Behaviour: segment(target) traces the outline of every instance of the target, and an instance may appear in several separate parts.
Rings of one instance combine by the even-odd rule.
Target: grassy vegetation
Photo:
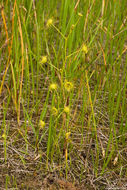
[[[3,189],[47,189],[51,186],[49,178],[53,177],[53,183],[57,185],[51,189],[61,189],[60,184],[63,180],[67,185],[70,182],[78,186],[77,189],[104,189],[113,188],[126,189],[127,185],[127,106],[127,15],[127,0],[73,0],[63,0],[59,1],[53,0],[21,0],[15,1],[6,0],[1,2],[0,25],[0,121],[1,125],[0,130],[0,176],[1,174],[0,187]]]

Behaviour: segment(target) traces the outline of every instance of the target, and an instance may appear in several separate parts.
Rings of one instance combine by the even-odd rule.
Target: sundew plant
[[[126,189],[127,185],[127,79],[127,0],[63,0],[59,1],[55,0],[1,0],[0,3],[0,153],[0,173],[1,177],[0,182],[0,187],[4,189],[60,189],[63,187],[65,189],[107,189],[111,188],[116,189]]]

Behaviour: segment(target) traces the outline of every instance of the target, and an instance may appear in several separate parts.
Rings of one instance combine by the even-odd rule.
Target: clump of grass
[[[22,181],[16,169],[18,165],[24,168],[23,172],[28,171],[34,171],[39,173],[39,179],[44,178],[41,174],[54,173],[59,177],[78,182],[85,185],[90,183],[99,188],[103,185],[105,189],[111,187],[118,188],[110,182],[111,180],[118,186],[120,185],[114,180],[119,179],[123,184],[126,177],[127,170],[126,165],[126,150],[127,116],[126,112],[127,106],[126,88],[127,84],[126,66],[127,58],[126,53],[127,49],[126,40],[127,33],[126,0],[120,1],[71,1],[67,0],[58,2],[54,0],[50,1],[29,1],[23,0],[22,2],[18,1],[11,2],[11,1],[1,2],[0,33],[0,70],[1,74],[0,79],[0,115],[1,127],[0,131],[1,137],[1,158],[0,162],[4,162],[5,173],[2,171],[5,178],[4,185],[2,182],[2,188],[11,188],[9,175],[5,175],[7,168],[7,164],[14,163],[10,166],[13,176],[13,187],[20,188],[19,179],[22,185]],[[32,169],[28,167],[33,164]],[[112,177],[115,172],[115,179]]]

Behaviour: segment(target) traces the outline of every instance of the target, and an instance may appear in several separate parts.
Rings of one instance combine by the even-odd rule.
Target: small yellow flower
[[[4,133],[3,132],[2,138],[6,139],[4,138],[6,138],[6,134]]]
[[[71,29],[72,30],[76,27],[74,26],[76,25],[72,24]]]
[[[45,126],[45,122],[42,120],[40,120],[39,125],[42,130]]]
[[[51,109],[53,115],[56,116],[58,115],[58,109],[54,107],[52,107],[52,111]]]
[[[70,136],[71,132],[67,132],[65,136],[66,136],[66,140],[68,140]]]
[[[51,19],[48,19],[46,26],[47,24],[47,27],[50,27],[53,23],[53,19],[49,18]]]
[[[64,107],[64,112],[67,114],[69,114],[70,110],[71,109],[67,106]]]
[[[47,56],[42,56],[41,63],[43,64],[47,62]]]
[[[56,83],[52,83],[51,85],[50,83],[49,89],[52,90],[57,90],[57,84]]]
[[[82,50],[86,55],[88,53],[88,49],[86,45],[84,44],[83,43]]]
[[[82,17],[83,15],[83,14],[79,12],[78,15],[78,16]]]
[[[73,88],[73,84],[70,82],[65,80],[64,87],[67,92],[70,92]]]

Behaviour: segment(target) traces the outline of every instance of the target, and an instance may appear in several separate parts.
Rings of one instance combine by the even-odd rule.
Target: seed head
[[[65,81],[64,86],[65,90],[68,92],[70,92],[73,88],[73,83],[69,82],[70,81]]]
[[[2,138],[6,139],[6,135],[7,134],[3,133]]]
[[[42,56],[41,63],[43,64],[47,62],[47,56]]]
[[[113,162],[114,167],[117,163],[118,161],[118,156],[116,156]]]
[[[78,16],[82,17],[83,16],[82,13],[81,14],[79,11]]]
[[[69,114],[70,110],[71,109],[67,106],[64,107],[64,112],[67,114]]]
[[[72,24],[71,29],[72,30],[76,27],[74,26],[76,25]]]
[[[105,151],[103,147],[102,149],[102,155],[104,159],[105,157]]]
[[[45,126],[45,122],[42,120],[40,120],[39,125],[42,130]]]
[[[67,132],[65,136],[66,136],[66,140],[68,140],[70,136],[71,132]]]
[[[58,114],[58,109],[54,107],[52,107],[52,114],[55,116],[59,115]]]
[[[82,50],[86,55],[88,53],[88,49],[86,45],[84,44],[83,43]]]
[[[55,83],[51,83],[53,84],[50,84],[49,88],[51,91],[56,90],[57,90],[57,84]]]
[[[46,27],[50,27],[53,23],[53,20],[51,18],[49,19],[48,20],[46,25],[48,26]]]

